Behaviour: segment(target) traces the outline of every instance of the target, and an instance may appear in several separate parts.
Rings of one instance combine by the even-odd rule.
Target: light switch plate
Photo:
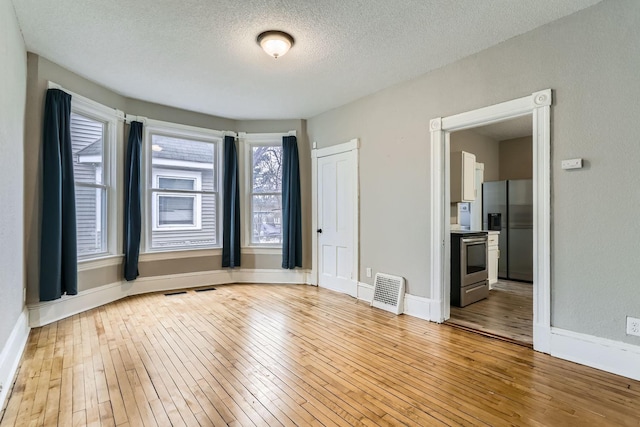
[[[575,158],[577,159],[572,159],[562,160],[561,165],[562,169],[564,170],[575,169],[579,169],[583,167],[583,159],[581,158]]]
[[[368,278],[372,277],[372,269],[370,268],[366,268],[366,275]]]

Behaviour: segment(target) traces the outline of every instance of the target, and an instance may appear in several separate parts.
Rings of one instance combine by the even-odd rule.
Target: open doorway
[[[445,117],[437,117],[432,119],[429,124],[431,136],[431,159],[430,190],[431,220],[430,225],[431,243],[431,300],[429,318],[433,321],[441,323],[450,318],[451,281],[450,196],[450,150],[450,134],[457,131],[474,128],[524,116],[531,115],[532,119],[533,179],[533,267],[534,280],[533,289],[533,348],[537,351],[549,353],[551,345],[551,171],[550,139],[552,90],[546,89],[523,97]]]
[[[533,180],[532,114],[504,121],[453,132],[449,134],[450,167],[450,224],[452,280],[451,284],[450,315],[447,324],[493,336],[528,346],[533,346]],[[470,276],[466,271],[459,272],[455,269],[468,269],[474,273]],[[464,185],[472,187],[473,191],[465,191]],[[465,281],[465,277],[472,277],[470,281]]]

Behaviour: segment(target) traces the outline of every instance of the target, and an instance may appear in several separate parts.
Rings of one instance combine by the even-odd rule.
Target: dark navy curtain
[[[285,136],[283,139],[282,206],[283,254],[282,267],[286,269],[292,269],[296,267],[302,267],[302,243],[301,220],[300,182],[299,161],[297,139],[295,136]]]
[[[141,162],[142,129],[144,125],[140,122],[134,121],[130,124],[125,171],[124,189],[125,194],[124,231],[124,276],[127,281],[135,280],[139,276],[138,267],[138,263],[140,246],[141,226],[141,184],[140,180]]]
[[[77,295],[77,256],[75,195],[72,148],[70,130],[71,95],[57,89],[49,89],[46,94],[43,131],[42,208],[40,257],[40,301],[48,301],[57,299],[64,295]]]
[[[223,242],[222,267],[239,267],[241,262],[240,249],[240,210],[239,187],[238,157],[235,142],[235,138],[231,136],[225,136],[224,145],[224,185],[223,192],[224,200],[223,205],[224,209],[223,222]]]

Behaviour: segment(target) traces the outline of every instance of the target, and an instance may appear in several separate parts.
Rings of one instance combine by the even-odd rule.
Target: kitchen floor
[[[503,280],[499,280],[490,292],[488,298],[462,308],[452,306],[450,318],[446,323],[450,325],[504,339],[520,344],[532,347],[533,343],[533,284]]]

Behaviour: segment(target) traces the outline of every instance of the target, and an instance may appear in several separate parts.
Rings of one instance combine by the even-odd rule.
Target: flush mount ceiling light
[[[258,35],[257,42],[266,53],[277,59],[279,57],[287,53],[294,43],[294,38],[286,32],[271,30],[269,31],[265,31]]]

